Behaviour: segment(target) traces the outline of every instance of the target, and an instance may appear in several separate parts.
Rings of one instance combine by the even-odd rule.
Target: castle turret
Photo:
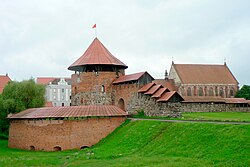
[[[88,105],[99,104],[112,105],[113,103],[112,87],[112,83],[116,78],[120,76],[125,75],[125,69],[129,66],[127,66],[121,61],[111,54],[104,45],[100,42],[98,38],[95,38],[94,40],[87,49],[81,57],[75,61],[72,65],[68,67],[68,69],[76,72],[71,76],[72,82],[72,105]]]

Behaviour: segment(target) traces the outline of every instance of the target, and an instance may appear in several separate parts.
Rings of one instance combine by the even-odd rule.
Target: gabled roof
[[[140,72],[138,73],[137,73],[126,75],[121,76],[114,81],[113,84],[123,83],[126,82],[139,80],[144,74],[147,74],[151,77],[147,72]]]
[[[0,93],[2,93],[5,86],[7,85],[10,80],[11,82],[11,80],[7,74],[5,75],[0,75]]]
[[[156,79],[151,82],[153,82],[157,84],[160,84],[164,86],[162,87],[165,87],[169,89],[171,91],[176,91],[176,87],[174,83],[174,79],[166,79],[168,80],[162,79]]]
[[[169,92],[171,91],[167,88],[161,88],[159,89],[154,93],[152,97],[157,98],[161,97],[162,95],[165,91]]]
[[[38,77],[37,80],[38,85],[39,84],[46,85],[50,83],[51,82],[57,78],[51,77]]]
[[[229,69],[226,64],[222,65],[213,65],[193,64],[173,64],[174,67],[180,79],[183,84],[238,84],[238,82],[233,75]]]
[[[149,83],[145,85],[136,92],[141,93],[143,93],[149,90],[152,86],[157,85],[154,83]]]
[[[46,85],[50,84],[50,83],[54,85],[57,85],[58,83],[61,79],[65,79],[65,83],[66,82],[69,84],[67,85],[71,85],[71,78],[63,78],[49,77],[38,77],[36,82],[39,84]]]
[[[26,119],[47,118],[51,118],[80,117],[90,117],[95,116],[99,117],[104,116],[110,117],[108,116],[127,116],[128,114],[119,108],[115,106],[109,105],[90,105],[88,106],[76,106],[56,107],[52,107],[34,108],[25,110],[16,114],[9,114],[8,117],[10,119]]]
[[[164,87],[161,85],[155,85],[151,87],[148,91],[143,94],[147,95],[152,95],[159,89]]]
[[[174,96],[175,95],[179,96],[182,100],[184,100],[176,91],[172,91],[170,92],[166,92],[156,101],[159,102],[166,102],[170,100],[170,98]]]
[[[69,70],[77,71],[78,70],[80,66],[93,65],[109,65],[118,66],[123,69],[126,69],[127,67],[124,63],[112,55],[104,45],[100,42],[98,38],[95,38],[88,48],[80,58],[76,60],[73,64],[68,67]]]

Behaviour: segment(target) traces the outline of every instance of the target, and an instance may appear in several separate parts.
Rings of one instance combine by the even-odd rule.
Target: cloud
[[[1,1],[0,12],[0,73],[4,73],[8,72],[12,78],[19,80],[27,78],[41,76],[69,76],[72,72],[67,70],[67,67],[80,57],[91,42],[95,36],[91,26],[96,23],[97,29],[98,37],[109,50],[118,58],[129,66],[127,73],[132,73],[140,71],[147,71],[156,78],[163,78],[166,67],[169,71],[172,59],[177,63],[185,63],[222,64],[225,57],[230,68],[241,84],[250,84],[250,79],[247,73],[250,69],[248,63],[250,50],[249,46],[250,42],[249,18],[250,12],[248,9],[250,2],[246,0],[237,1],[231,0],[218,0],[220,1],[198,0],[165,0],[147,1],[143,0],[131,1],[116,1],[112,0],[104,1],[83,1],[77,0],[67,1],[55,0],[51,1],[47,0],[41,1],[13,1]]]

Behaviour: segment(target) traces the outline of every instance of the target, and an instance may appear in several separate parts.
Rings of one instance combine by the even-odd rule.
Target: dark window
[[[209,96],[213,96],[215,94],[213,92],[213,88],[211,86],[209,89]]]
[[[203,90],[200,86],[199,91],[199,93],[198,91],[199,96],[203,96]]]
[[[234,89],[232,87],[230,90],[230,95],[231,97],[234,96]]]
[[[106,86],[102,85],[101,90],[101,92],[105,92],[105,87]]]
[[[62,93],[64,93],[64,89],[62,89]]]
[[[30,150],[33,151],[35,151],[35,147],[34,146],[30,146]]]
[[[62,103],[62,106],[64,106],[64,103]]]
[[[192,88],[188,87],[187,92],[187,96],[191,96],[191,89]]]
[[[222,98],[224,95],[224,93],[223,88],[220,88],[219,94]]]
[[[61,147],[57,146],[52,149],[55,151],[61,151],[62,150]]]

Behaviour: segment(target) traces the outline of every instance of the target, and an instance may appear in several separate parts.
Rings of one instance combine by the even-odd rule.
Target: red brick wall
[[[10,122],[9,143],[9,148],[18,148],[23,149],[30,150],[30,146],[34,146],[36,151],[37,150],[53,151],[55,146],[59,146],[62,150],[73,149],[79,149],[83,146],[91,146],[99,142],[103,138],[104,138],[124,122],[126,118],[124,117],[110,117],[108,118],[91,118],[80,120],[13,120]]]
[[[124,100],[125,104],[125,110],[127,109],[128,105],[128,104],[132,98],[132,95],[138,91],[143,85],[133,84],[122,84],[118,85],[115,85],[114,84],[113,89],[115,93],[115,105],[118,106],[118,103],[121,98]]]
[[[101,86],[104,85],[105,87],[105,92],[109,93],[111,92],[112,82],[117,78],[116,76],[116,72],[99,72],[98,75],[94,72],[84,72],[79,74],[74,74],[71,76],[72,82],[72,96],[80,92],[101,92]],[[119,75],[121,75],[120,72]],[[77,79],[78,77],[79,79]],[[76,81],[78,80],[78,82]]]

